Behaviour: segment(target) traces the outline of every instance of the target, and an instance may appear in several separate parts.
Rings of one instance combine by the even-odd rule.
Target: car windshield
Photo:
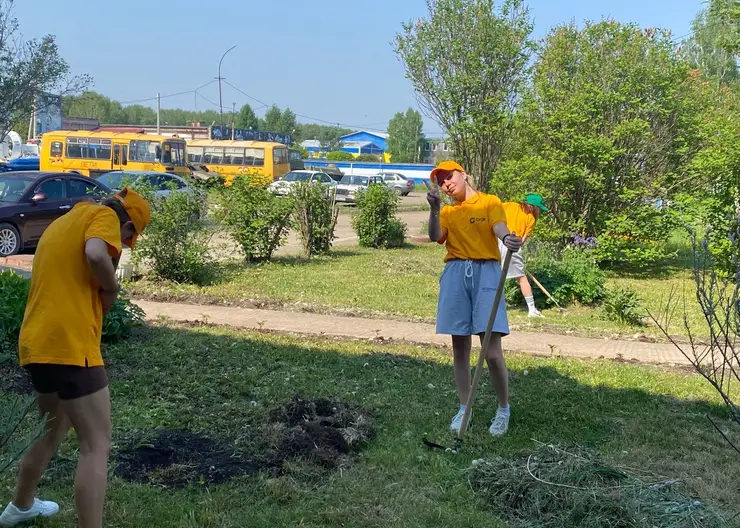
[[[14,175],[7,175],[3,176],[0,176],[0,201],[5,202],[18,202],[25,192],[33,183],[35,179],[31,177]]]
[[[356,185],[367,186],[369,179],[367,176],[358,176],[346,175],[342,177],[340,184],[351,185]]]
[[[287,181],[306,181],[310,179],[312,173],[294,172],[290,172],[285,175],[284,180]]]
[[[139,176],[123,172],[113,172],[104,174],[96,180],[111,189],[116,190],[120,190],[124,187],[135,182],[139,179]]]

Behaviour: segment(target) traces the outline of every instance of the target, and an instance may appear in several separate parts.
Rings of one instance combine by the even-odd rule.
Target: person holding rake
[[[430,239],[446,246],[445,265],[441,275],[436,324],[436,333],[451,335],[453,348],[454,378],[460,406],[450,425],[451,430],[459,433],[471,388],[470,356],[473,335],[478,335],[482,344],[501,274],[499,239],[509,251],[517,252],[523,242],[516,234],[509,231],[501,201],[495,196],[477,191],[470,182],[470,178],[461,165],[449,160],[440,163],[430,174],[430,180],[436,184],[427,194],[427,200],[430,205],[429,232]],[[498,408],[489,428],[490,435],[501,436],[508,430],[510,414],[508,396],[508,371],[502,349],[502,337],[509,334],[509,329],[504,298],[501,296],[486,356],[490,378],[498,399]],[[453,200],[453,204],[442,207],[438,188]]]

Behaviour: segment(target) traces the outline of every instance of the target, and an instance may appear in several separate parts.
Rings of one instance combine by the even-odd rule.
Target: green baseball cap
[[[525,198],[525,203],[531,205],[538,207],[544,212],[548,212],[550,210],[544,205],[543,198],[538,194],[527,194]]]

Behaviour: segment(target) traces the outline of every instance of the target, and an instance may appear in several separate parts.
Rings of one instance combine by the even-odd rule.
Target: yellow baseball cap
[[[133,249],[139,234],[141,234],[148,225],[151,219],[151,209],[149,203],[140,195],[135,191],[125,187],[122,191],[114,195],[122,204],[126,212],[129,216],[134,225],[136,233],[129,239],[122,242]]]
[[[438,174],[450,172],[455,171],[465,172],[464,168],[458,163],[452,160],[446,160],[441,162],[431,171],[430,175],[430,179],[432,182],[436,182],[436,177]]]

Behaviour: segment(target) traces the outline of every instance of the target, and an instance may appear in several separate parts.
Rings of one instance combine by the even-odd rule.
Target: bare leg
[[[97,392],[77,399],[62,401],[62,405],[74,428],[80,443],[80,452],[75,479],[75,500],[78,516],[79,528],[102,528],[103,514],[107,483],[108,465],[111,437],[110,402],[109,389],[106,387]]]
[[[522,293],[524,297],[529,297],[533,296],[533,291],[531,286],[526,275],[517,278]]]
[[[469,396],[471,383],[470,359],[471,345],[472,340],[470,336],[456,336],[452,335],[454,369],[454,379],[461,406],[466,404]]]
[[[501,334],[493,332],[491,336],[486,356],[491,381],[498,398],[499,407],[504,408],[508,407],[508,369],[503,356]],[[481,345],[482,347],[484,335],[480,334]]]
[[[68,432],[70,424],[68,419],[60,407],[60,401],[56,393],[50,394],[37,394],[37,404],[41,414],[46,416],[46,430],[43,437],[37,440],[24,456],[20,464],[18,482],[13,503],[20,509],[28,509],[33,505],[37,487],[40,480],[57,448]]]

